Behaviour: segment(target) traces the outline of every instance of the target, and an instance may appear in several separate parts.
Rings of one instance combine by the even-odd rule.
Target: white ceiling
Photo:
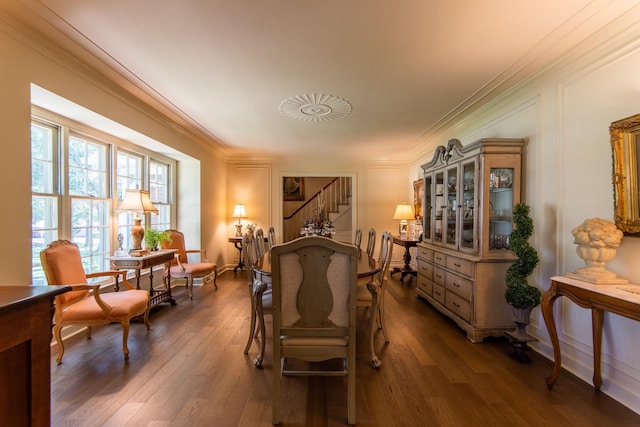
[[[214,144],[227,156],[338,153],[348,156],[380,158],[406,158],[416,151],[420,141],[464,112],[486,102],[560,58],[576,44],[638,2],[627,0],[330,0],[314,2],[307,0],[128,0],[89,1],[65,0],[15,0],[3,5],[12,14],[31,23],[124,88],[146,100],[180,126]],[[350,103],[353,111],[345,117],[325,122],[307,122],[289,118],[279,112],[280,102],[294,95],[316,93],[336,96]],[[69,37],[76,45],[60,37],[53,28]],[[48,28],[37,18],[43,18],[53,26]]]

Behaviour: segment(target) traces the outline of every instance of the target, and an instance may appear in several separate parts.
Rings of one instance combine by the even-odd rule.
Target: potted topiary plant
[[[163,232],[153,229],[149,229],[145,231],[144,238],[145,243],[149,250],[153,251],[157,251],[162,243],[166,242],[171,243],[171,235],[169,231],[163,231]]]
[[[526,343],[535,340],[526,333],[526,327],[529,323],[531,310],[540,304],[541,298],[541,292],[537,287],[529,285],[527,279],[539,262],[538,252],[529,244],[528,240],[533,233],[533,221],[530,215],[530,207],[523,203],[519,203],[514,206],[513,214],[515,227],[510,236],[509,244],[512,252],[518,257],[508,269],[506,273],[506,289],[504,294],[506,301],[511,307],[514,321],[516,325],[516,330],[507,334],[514,342],[515,352],[511,356],[522,362],[529,362],[528,358],[522,351],[527,348]]]

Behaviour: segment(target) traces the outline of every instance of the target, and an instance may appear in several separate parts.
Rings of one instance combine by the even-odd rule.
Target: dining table
[[[357,274],[358,282],[362,283],[368,278],[373,279],[376,274],[380,272],[381,266],[375,258],[371,256],[365,251],[358,248],[358,257]],[[260,276],[263,282],[270,283],[271,269],[271,263],[270,252],[266,252],[263,257],[259,258],[253,267],[256,273]],[[373,334],[375,321],[373,321],[376,311],[375,303],[378,299],[374,293],[378,291],[379,287],[371,285],[371,281],[367,281],[366,287],[372,295],[372,305],[370,311],[372,318],[370,322],[370,334]],[[371,352],[371,364],[375,369],[383,365],[372,347]],[[262,359],[259,355],[261,361]]]

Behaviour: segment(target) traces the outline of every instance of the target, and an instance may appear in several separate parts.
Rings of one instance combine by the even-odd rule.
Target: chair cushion
[[[217,265],[213,263],[191,263],[187,264],[183,264],[184,270],[184,276],[204,276],[213,273],[213,271],[217,269]],[[170,272],[172,276],[178,277],[182,277],[183,275],[182,271],[178,265],[170,267]]]
[[[263,309],[270,309],[273,307],[272,290],[270,289],[265,291],[262,295],[262,303]]]
[[[82,322],[114,319],[129,318],[144,312],[149,302],[149,293],[145,290],[128,290],[130,291],[112,292],[100,294],[103,301],[113,308],[110,317],[105,315],[92,295],[66,308],[62,313],[62,323]]]
[[[372,296],[366,285],[366,283],[358,283],[356,290],[356,300],[359,301],[370,301],[372,300]]]

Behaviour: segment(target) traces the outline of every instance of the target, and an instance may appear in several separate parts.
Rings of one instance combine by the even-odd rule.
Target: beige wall
[[[420,164],[431,159],[434,148],[454,137],[466,144],[483,137],[527,137],[525,176],[525,201],[531,205],[536,230],[530,242],[540,253],[541,263],[529,282],[545,290],[550,287],[550,277],[583,267],[584,263],[577,255],[571,230],[588,218],[599,217],[613,222],[612,159],[608,128],[611,122],[640,113],[640,79],[637,71],[640,67],[640,17],[626,26],[615,25],[573,50],[571,54],[543,74],[453,123],[424,142],[430,148],[411,167],[410,178],[420,176]],[[640,354],[637,350],[640,336],[640,323],[609,313],[605,318],[602,359],[603,391],[640,413]],[[593,373],[591,323],[591,313],[561,298],[556,304],[556,317],[563,354],[563,366],[590,384]],[[635,283],[640,283],[640,238],[625,237],[617,252],[617,258],[606,267]],[[533,313],[529,332],[540,341],[531,345],[537,351],[553,359],[546,326],[538,307]],[[542,391],[544,379],[540,378]]]
[[[412,181],[408,179],[406,165],[384,162],[367,162],[332,157],[314,158],[297,158],[275,159],[268,162],[255,164],[239,163],[230,163],[229,170],[228,206],[229,224],[227,232],[233,236],[233,220],[230,218],[234,203],[245,203],[249,217],[246,222],[252,222],[265,229],[273,224],[277,236],[281,235],[283,214],[282,195],[282,176],[351,176],[353,180],[353,205],[354,223],[366,230],[372,227],[376,229],[378,235],[387,230],[397,235],[398,223],[392,219],[396,204],[413,199]],[[230,244],[227,252],[229,267],[237,262],[237,252]],[[393,265],[401,265],[402,252],[398,246],[393,255]]]

